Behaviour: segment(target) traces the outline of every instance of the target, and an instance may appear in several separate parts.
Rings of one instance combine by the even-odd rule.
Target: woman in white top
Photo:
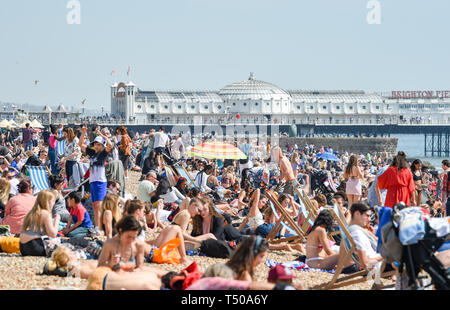
[[[161,197],[164,201],[164,203],[170,203],[170,204],[174,203],[181,204],[182,201],[185,200],[186,197],[180,193],[178,189],[174,186],[172,187],[171,187],[167,193],[159,196],[160,199]]]
[[[80,140],[76,136],[73,131],[71,127],[64,128],[63,133],[65,139],[64,154],[59,163],[61,166],[65,165],[65,171],[68,182],[73,174],[73,168],[78,161],[80,160],[81,156],[81,150],[78,144]]]

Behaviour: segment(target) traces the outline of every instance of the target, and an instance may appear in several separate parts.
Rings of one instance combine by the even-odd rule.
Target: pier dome
[[[290,101],[292,99],[289,93],[273,84],[263,81],[254,79],[254,73],[251,73],[249,79],[231,84],[223,88],[219,91],[219,95],[225,100],[233,101],[234,100],[242,101],[247,100],[286,100]]]

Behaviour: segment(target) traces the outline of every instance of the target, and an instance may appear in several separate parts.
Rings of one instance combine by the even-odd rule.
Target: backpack
[[[392,263],[395,261],[400,263],[402,260],[402,252],[403,248],[399,238],[397,234],[397,230],[394,226],[392,221],[390,221],[384,225],[381,230],[381,243],[379,248],[379,252],[381,256],[385,259],[386,263]]]

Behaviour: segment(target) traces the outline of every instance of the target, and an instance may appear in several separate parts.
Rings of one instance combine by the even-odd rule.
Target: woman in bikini
[[[142,267],[144,263],[144,256],[145,248],[144,244],[136,239],[142,230],[142,226],[135,216],[128,215],[124,217],[118,222],[116,226],[118,234],[104,243],[103,248],[98,260],[98,266],[110,267],[113,271],[120,272],[125,271],[130,272]]]
[[[413,180],[415,184],[415,191],[413,194],[412,205],[420,206],[422,202],[422,191],[423,191],[422,187],[423,181],[422,182],[423,176],[421,170],[423,165],[422,161],[419,159],[417,159],[412,162],[411,166],[411,170],[413,178]]]
[[[310,267],[315,268],[329,270],[334,269],[338,261],[339,253],[335,253],[331,248],[330,241],[327,236],[327,231],[330,231],[333,225],[333,217],[329,210],[323,210],[318,215],[311,230],[307,236],[306,249],[306,259],[305,263]]]

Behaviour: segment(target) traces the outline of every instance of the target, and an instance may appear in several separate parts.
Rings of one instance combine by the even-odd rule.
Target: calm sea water
[[[434,167],[441,171],[441,163],[443,159],[449,159],[444,157],[425,157],[424,153],[424,149],[425,143],[423,134],[397,134],[395,135],[391,134],[391,137],[399,138],[398,142],[397,151],[404,151],[409,158],[418,158],[423,161],[427,161],[431,163]]]

